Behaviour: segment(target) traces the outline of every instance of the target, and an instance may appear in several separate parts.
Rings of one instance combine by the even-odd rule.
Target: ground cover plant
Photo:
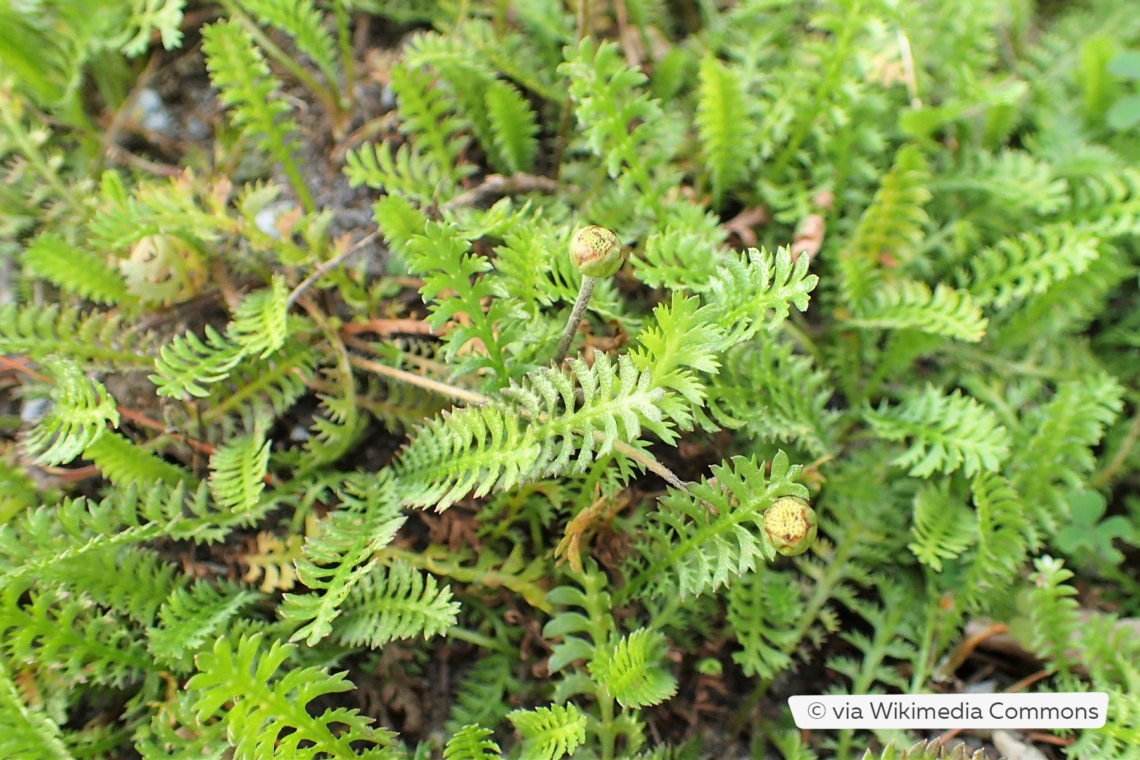
[[[1016,757],[1130,758],[1140,744],[1140,446],[1140,167],[1140,19],[1131,0],[1049,3],[980,0],[528,1],[4,0],[0,7],[0,713],[0,758],[940,757],[940,744]],[[1105,728],[1025,734],[795,730],[785,703],[789,694],[950,693],[972,691],[1107,691]]]

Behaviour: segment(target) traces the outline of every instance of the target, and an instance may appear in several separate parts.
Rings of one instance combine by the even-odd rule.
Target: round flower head
[[[765,533],[778,553],[785,556],[794,556],[806,552],[812,545],[816,537],[818,521],[815,512],[805,500],[794,497],[787,496],[777,499],[765,512],[763,520]]]
[[[611,276],[620,269],[624,261],[624,255],[621,243],[615,232],[597,225],[591,225],[578,229],[571,240],[569,250],[582,275],[594,278],[603,278]]]

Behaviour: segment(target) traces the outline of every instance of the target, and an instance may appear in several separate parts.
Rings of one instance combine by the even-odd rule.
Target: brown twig
[[[360,322],[353,322],[343,325],[339,331],[344,335],[353,335],[361,333],[371,333],[382,336],[387,336],[396,334],[413,335],[439,335],[442,331],[434,330],[427,323],[420,319],[405,318],[401,319],[383,318],[373,318]]]
[[[365,246],[380,235],[380,231],[376,230],[371,233],[336,256],[329,260],[320,264],[316,268],[309,276],[293,289],[287,299],[287,305],[290,309],[300,296],[320,278],[358,252]]]
[[[510,195],[537,192],[553,194],[559,191],[559,184],[555,179],[521,173],[517,173],[509,177],[497,174],[488,175],[480,184],[458,195],[440,207],[441,211],[479,205],[492,198],[498,198]]]
[[[215,452],[215,448],[211,445],[183,435],[169,432],[168,426],[143,414],[119,405],[117,409],[121,418],[128,420],[142,427],[158,431],[172,440],[182,443],[200,453],[210,456]]]

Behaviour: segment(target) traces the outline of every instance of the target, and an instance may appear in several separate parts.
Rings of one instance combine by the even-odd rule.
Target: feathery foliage
[[[443,757],[447,760],[490,760],[501,757],[500,747],[492,740],[487,738],[493,734],[493,730],[474,725],[468,725],[453,734],[449,740],[444,750]]]
[[[572,754],[585,739],[586,716],[581,713],[572,705],[565,707],[554,705],[548,707],[540,707],[533,710],[517,710],[507,715],[522,737],[523,741],[522,757],[528,760],[554,760]]]
[[[747,175],[751,134],[747,131],[748,117],[739,69],[730,68],[710,55],[701,61],[696,121],[705,161],[711,182],[714,207],[719,207],[727,190],[732,188]]]
[[[23,266],[28,273],[52,283],[64,290],[95,302],[105,304],[125,304],[131,301],[124,278],[103,259],[86,250],[70,244],[62,237],[53,233],[46,233],[36,238],[24,251]]]
[[[75,363],[59,357],[51,357],[41,364],[54,382],[50,392],[50,405],[46,414],[23,440],[24,450],[33,461],[43,465],[54,465],[70,462],[103,435],[108,424],[118,425],[119,415],[114,401],[102,383],[89,379]]]
[[[298,579],[310,589],[322,593],[286,594],[281,609],[282,620],[291,624],[303,623],[292,635],[291,641],[304,640],[311,646],[331,633],[333,621],[342,613],[341,607],[355,586],[368,576],[376,562],[375,552],[385,547],[394,537],[406,518],[400,516],[389,483],[366,484],[360,478],[347,481],[341,497],[346,503],[322,522],[317,532],[306,540],[303,559],[297,562]]]
[[[235,126],[246,129],[283,168],[289,177],[294,190],[308,209],[313,208],[306,186],[301,178],[294,159],[296,123],[285,117],[291,110],[280,94],[281,86],[272,74],[261,52],[245,29],[234,21],[214,23],[203,30],[203,45],[212,81],[221,94],[222,101],[232,109],[232,119]]]
[[[667,643],[663,634],[642,628],[621,639],[608,648],[599,650],[589,662],[589,671],[592,678],[599,683],[604,683],[617,702],[626,708],[637,708],[658,704],[674,695],[676,688],[676,680],[661,664],[663,660]]]
[[[914,146],[907,146],[898,152],[892,170],[885,175],[872,203],[862,215],[851,238],[839,253],[842,292],[845,302],[852,306],[860,305],[877,292],[878,286],[889,276],[885,269],[892,262],[906,262],[914,256],[929,217],[924,207],[932,196],[925,186],[929,178],[921,152]]]
[[[1137,15],[1130,0],[1045,9],[972,0],[691,3],[474,0],[458,3],[224,0],[209,14],[188,14],[183,0],[0,3],[0,705],[2,757],[203,757],[690,758],[713,754],[810,758],[970,757],[899,729],[794,732],[782,698],[788,686],[840,695],[952,693],[977,676],[985,619],[1046,665],[1039,680],[1026,659],[984,652],[994,688],[1109,693],[1105,727],[1064,734],[1066,757],[1130,760],[1139,741],[1136,550],[1139,393],[1140,140],[1121,117],[1135,106]],[[610,277],[585,279],[568,247],[586,224],[610,228],[621,251]],[[202,56],[159,52],[197,38]]]
[[[961,468],[968,477],[980,472],[994,472],[1009,454],[1010,444],[1009,434],[992,413],[974,400],[956,391],[947,395],[928,385],[919,396],[912,398],[893,408],[867,409],[863,416],[878,436],[887,441],[913,440],[908,449],[893,460],[894,465],[908,468],[911,476],[924,477],[936,471],[950,473]]]
[[[636,171],[646,158],[640,154],[642,146],[654,137],[654,131],[660,127],[661,106],[653,99],[636,91],[646,81],[643,73],[621,63],[618,46],[611,43],[598,43],[588,38],[583,40],[559,70],[570,82],[570,94],[575,103],[575,114],[583,129],[585,144],[595,155],[602,159],[610,177],[617,177],[624,167]]]
[[[373,648],[379,648],[390,640],[418,635],[427,638],[443,634],[456,620],[460,605],[452,600],[450,591],[446,586],[441,588],[432,576],[425,576],[406,564],[398,563],[386,568],[377,568],[354,585],[344,604],[345,610],[336,627],[336,638],[352,645],[364,643]]]
[[[509,173],[527,172],[532,169],[538,148],[537,135],[539,129],[534,113],[521,93],[510,83],[500,80],[495,80],[489,84],[485,94],[486,111],[495,151],[494,162],[500,170]]]
[[[224,720],[239,756],[255,758],[272,758],[284,753],[296,758],[334,757],[338,758],[359,757],[378,758],[392,756],[387,750],[392,737],[387,731],[375,729],[355,710],[340,708],[327,709],[314,716],[308,712],[309,703],[325,695],[347,691],[353,687],[341,674],[330,676],[317,667],[293,668],[278,674],[295,647],[277,641],[263,647],[261,635],[240,637],[235,648],[226,638],[219,638],[212,651],[199,655],[197,672],[186,686],[200,692],[196,704],[196,718],[204,722],[219,717]],[[363,755],[352,748],[353,741],[369,745]]]
[[[508,489],[535,479],[564,472],[584,472],[595,459],[610,456],[618,442],[639,448],[643,427],[668,441],[673,438],[655,403],[663,391],[652,387],[650,373],[637,371],[631,361],[624,357],[615,365],[606,357],[598,357],[592,367],[574,359],[568,372],[548,368],[534,373],[526,384],[503,389],[502,399],[485,405],[455,410],[419,432],[401,454],[395,470],[404,482],[423,484],[402,494],[404,503],[444,510],[466,495],[484,496],[494,488]]]
[[[152,341],[123,323],[122,314],[94,311],[85,314],[76,307],[43,306],[8,304],[0,309],[0,349],[7,353],[23,355],[39,362],[53,353],[74,361],[103,364],[112,363],[121,367],[132,367],[152,363],[146,351]]]
[[[207,324],[204,341],[191,332],[163,346],[156,364],[157,374],[150,376],[156,385],[158,394],[178,398],[186,395],[200,397],[208,395],[207,385],[216,383],[227,378],[230,370],[242,359],[242,350]]]
[[[780,496],[808,496],[807,488],[795,482],[800,470],[781,452],[772,459],[767,477],[755,459],[734,458],[731,462],[712,467],[715,479],[705,479],[691,487],[688,493],[670,492],[661,502],[661,507],[649,517],[645,541],[637,546],[639,558],[630,574],[631,582],[621,591],[624,597],[647,586],[649,595],[676,593],[683,598],[713,591],[752,570],[763,560],[772,561],[776,553],[762,527],[763,512]]]

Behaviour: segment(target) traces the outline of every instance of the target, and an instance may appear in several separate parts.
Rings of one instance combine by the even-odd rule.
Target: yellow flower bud
[[[570,244],[570,254],[583,275],[594,278],[603,278],[611,276],[620,269],[624,261],[624,254],[621,242],[614,231],[596,225],[591,225],[579,229],[574,235]]]
[[[764,514],[764,531],[778,553],[785,556],[793,556],[801,554],[809,550],[816,538],[818,523],[816,514],[807,501],[796,497],[786,496],[776,500]]]

